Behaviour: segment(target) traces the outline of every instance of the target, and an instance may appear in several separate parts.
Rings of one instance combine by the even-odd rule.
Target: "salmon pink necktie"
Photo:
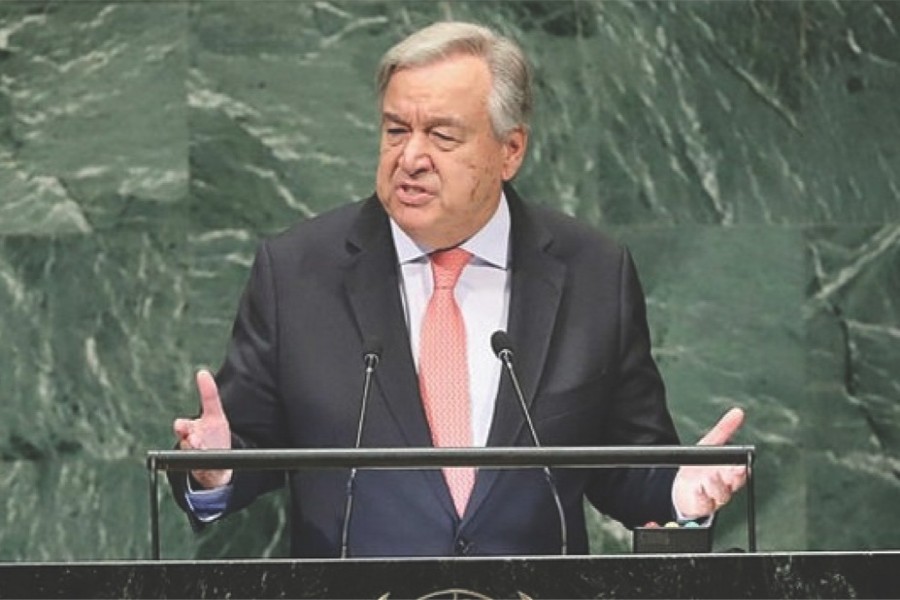
[[[430,255],[434,282],[434,291],[427,307],[422,326],[420,341],[419,374],[421,394],[433,441],[434,447],[472,447],[468,365],[466,354],[466,335],[463,317],[454,297],[454,289],[462,271],[470,259],[470,253],[459,248],[436,252]],[[458,515],[463,514],[474,483],[475,469],[470,467],[457,467],[443,469]]]

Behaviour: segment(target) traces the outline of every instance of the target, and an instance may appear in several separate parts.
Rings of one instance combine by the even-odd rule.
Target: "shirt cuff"
[[[676,521],[679,523],[683,523],[692,521],[703,527],[711,526],[714,520],[715,512],[714,512],[709,515],[693,518],[689,518],[684,515],[678,510],[674,500],[674,488],[673,490],[671,498],[673,512],[676,516]]]
[[[186,476],[187,482],[185,490],[185,499],[194,516],[202,522],[211,522],[221,517],[224,513],[232,493],[233,487],[230,483],[221,487],[210,489],[193,490],[190,476]]]

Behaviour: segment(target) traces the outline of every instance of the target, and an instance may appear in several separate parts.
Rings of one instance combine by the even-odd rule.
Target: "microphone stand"
[[[362,434],[373,375],[379,362],[380,352],[380,343],[376,340],[367,340],[364,355],[365,370],[363,391],[354,449],[359,449],[361,445]],[[351,468],[346,487],[346,494],[344,516],[341,535],[341,560],[348,557],[348,548],[349,528],[353,505],[353,499],[357,467]]]
[[[540,448],[541,446],[538,436],[526,404],[522,390],[512,362],[513,354],[508,335],[502,331],[497,331],[492,336],[491,341],[494,351],[505,367],[509,375],[532,440],[535,447]],[[561,550],[561,555],[567,555],[567,525],[564,511],[553,474],[549,467],[545,466],[542,469],[555,503],[560,524]]]

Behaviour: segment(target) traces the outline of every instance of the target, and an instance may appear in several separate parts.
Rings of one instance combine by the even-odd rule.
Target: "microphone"
[[[493,333],[491,337],[491,345],[494,352],[501,361],[508,373],[532,440],[535,447],[542,447],[528,409],[513,363],[514,355],[510,338],[505,331],[499,330]],[[565,514],[552,471],[545,465],[543,471],[549,488],[555,502],[560,523],[561,555],[567,555],[567,526]]]
[[[376,337],[372,337],[364,339],[363,352],[363,359],[365,367],[363,390],[354,449],[359,449],[361,444],[363,429],[373,374],[379,363],[382,350],[380,339]],[[345,507],[341,538],[341,559],[347,558],[349,529],[353,503],[353,495],[357,468],[353,467],[350,472],[346,487]]]

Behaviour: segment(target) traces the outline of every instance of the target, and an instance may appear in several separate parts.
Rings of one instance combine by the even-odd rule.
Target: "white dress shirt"
[[[492,350],[490,339],[494,331],[506,329],[510,291],[509,253],[510,217],[506,197],[502,196],[495,214],[480,231],[459,246],[472,254],[469,264],[463,269],[455,289],[455,297],[465,322],[469,374],[473,446],[485,446],[492,421],[495,401],[502,372],[502,365]],[[391,226],[401,273],[401,290],[412,353],[418,367],[421,326],[433,289],[433,276],[428,254],[434,250],[417,244],[391,219]]]

